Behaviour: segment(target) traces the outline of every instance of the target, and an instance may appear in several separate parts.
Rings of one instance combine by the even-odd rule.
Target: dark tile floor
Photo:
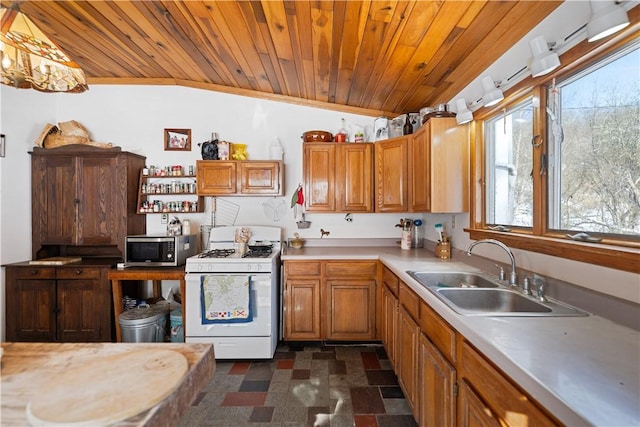
[[[215,375],[182,418],[179,426],[348,426],[365,427],[416,426],[382,345],[343,345],[297,344],[280,344],[272,360],[243,361],[237,362],[217,361]]]

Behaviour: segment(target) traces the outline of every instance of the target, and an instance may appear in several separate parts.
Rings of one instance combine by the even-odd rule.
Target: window
[[[637,44],[601,61],[549,88],[548,103],[550,109],[549,140],[550,167],[549,182],[549,229],[577,232],[635,235],[640,233],[640,105],[640,51]]]
[[[630,32],[613,42],[594,47],[585,40],[563,55],[563,68],[544,79],[529,77],[505,93],[506,99],[498,106],[478,110],[472,130],[475,136],[471,188],[474,205],[470,215],[469,237],[473,239],[496,238],[509,246],[637,273],[640,242],[640,78],[640,44]],[[578,233],[587,233],[592,239],[577,241],[568,238]]]
[[[529,99],[524,102],[487,121],[485,139],[487,160],[486,213],[487,223],[494,225],[531,227],[533,220],[533,190],[531,176],[533,166],[531,144],[533,136],[533,101]]]

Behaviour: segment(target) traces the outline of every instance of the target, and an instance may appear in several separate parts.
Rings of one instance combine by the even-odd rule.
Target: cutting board
[[[29,261],[29,265],[62,265],[77,262],[79,262],[83,259],[79,257],[51,257],[49,258],[45,258],[37,260],[33,260]]]
[[[188,363],[185,357],[179,352],[159,348],[133,351],[124,353],[96,357],[55,375],[46,381],[37,393],[27,405],[27,418],[32,425],[56,426],[91,426],[112,424],[134,416],[156,405],[171,393],[180,383],[188,368]]]

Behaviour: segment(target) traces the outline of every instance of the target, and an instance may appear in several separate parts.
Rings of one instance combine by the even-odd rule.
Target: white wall
[[[210,139],[211,132],[218,132],[222,140],[248,144],[249,159],[268,159],[269,145],[274,138],[279,138],[284,147],[286,184],[284,197],[278,198],[289,206],[292,193],[302,178],[302,132],[314,129],[337,131],[343,116],[348,124],[373,125],[373,118],[307,107],[181,87],[161,86],[92,86],[88,92],[81,94],[42,94],[34,91],[18,90],[2,85],[0,89],[0,131],[7,136],[6,158],[0,158],[0,265],[31,259],[30,157],[28,153],[45,124],[76,120],[89,129],[95,141],[111,142],[125,150],[146,155],[148,164],[163,165],[180,164],[186,166],[201,158],[197,143]],[[284,237],[291,237],[294,231],[308,238],[320,237],[319,228],[332,231],[329,238],[356,238],[361,237],[396,238],[400,234],[395,225],[402,216],[416,218],[420,215],[386,214],[354,214],[353,223],[346,222],[342,214],[308,214],[313,226],[307,230],[298,230],[290,208],[282,221],[276,222],[265,214],[262,204],[270,198],[227,198],[241,207],[237,220],[239,224],[274,225],[284,227]],[[638,275],[515,249],[516,259],[520,267],[640,304],[640,282]],[[586,22],[588,11],[585,2],[565,2],[559,9],[490,69],[495,80],[508,77],[527,56],[528,39],[551,30],[550,41]],[[433,223],[443,223],[451,233],[454,247],[464,250],[470,242],[463,228],[468,226],[468,214],[460,214],[456,216],[457,227],[451,230],[451,215],[423,215],[427,239],[434,240]],[[163,151],[163,128],[188,128],[192,130],[192,152]],[[496,248],[484,244],[473,252],[503,262],[506,256]],[[158,214],[147,216],[148,233],[165,231]],[[208,214],[192,214],[179,217],[191,219],[194,231],[201,224],[209,224]],[[5,302],[4,297],[5,281],[3,268],[0,285],[0,318],[4,326]],[[477,89],[473,82],[466,90],[472,100]],[[4,340],[4,327],[0,331],[0,340]]]

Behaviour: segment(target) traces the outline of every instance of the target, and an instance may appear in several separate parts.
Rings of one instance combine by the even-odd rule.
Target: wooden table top
[[[167,396],[151,406],[145,406],[144,395],[129,402],[129,406],[138,406],[144,409],[136,415],[131,416],[112,425],[125,427],[142,426],[172,426],[186,410],[201,390],[211,379],[215,370],[214,350],[212,344],[150,343],[1,343],[1,373],[2,395],[1,404],[2,426],[29,426],[28,409],[43,403],[43,391],[52,385],[66,383],[73,384],[75,388],[81,388],[86,395],[99,394],[110,387],[116,390],[127,390],[127,384],[136,384],[136,373],[153,368],[163,373],[163,360],[154,361],[155,367],[147,363],[134,366],[138,354],[172,354],[172,359],[186,359],[186,372],[180,372],[174,375],[174,380],[167,388]],[[104,365],[114,360],[127,360],[129,366],[115,366],[104,375],[95,372],[91,367]],[[87,372],[86,381],[72,378],[76,373]],[[125,378],[127,382],[118,384],[118,377]],[[45,406],[47,399],[44,393]]]
[[[175,267],[137,267],[115,268],[108,271],[108,278],[111,280],[184,280],[185,272],[185,265]]]

